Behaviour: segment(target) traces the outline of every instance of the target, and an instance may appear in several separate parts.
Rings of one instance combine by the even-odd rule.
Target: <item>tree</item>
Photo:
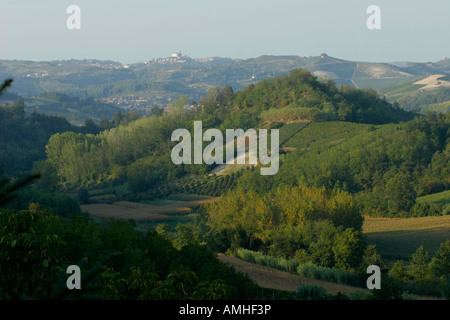
[[[364,253],[365,247],[365,243],[361,238],[359,232],[354,231],[351,227],[342,232],[336,234],[333,249],[334,254],[336,263],[335,267],[344,270],[350,270],[354,269],[360,265],[362,257]]]
[[[417,281],[421,281],[426,280],[426,279],[429,275],[429,269],[430,257],[428,253],[424,248],[422,244],[412,256],[409,273],[412,277],[413,279]]]
[[[352,228],[357,231],[361,231],[363,223],[363,217],[361,214],[359,205],[351,194],[339,190],[330,198],[327,204],[330,211],[331,219],[336,227],[341,226],[345,228]]]
[[[19,99],[20,100],[16,100],[10,108],[10,112],[12,116],[12,118],[16,120],[20,120],[25,118],[25,105],[23,101]]]
[[[220,279],[216,279],[211,281],[203,281],[198,283],[193,293],[192,298],[200,300],[226,300],[229,295],[230,287],[224,283],[224,281]]]
[[[309,246],[310,257],[313,263],[328,267],[333,267],[336,263],[336,256],[333,248],[337,237],[337,233],[343,229],[338,229],[328,220],[313,222],[308,221],[301,227],[301,235],[302,241],[308,248]]]
[[[368,245],[365,250],[363,255],[361,264],[359,269],[362,273],[366,273],[367,268],[371,265],[375,265],[379,266],[382,271],[385,267],[382,261],[381,256],[381,255],[376,252],[376,245]]]
[[[404,212],[408,212],[412,207],[415,203],[416,196],[416,192],[413,186],[411,177],[408,173],[400,172],[386,182],[386,193],[389,197],[388,206],[390,212],[395,213]]]
[[[396,261],[389,272],[389,276],[403,283],[405,283],[408,279],[408,274],[405,267],[404,263],[401,259],[400,261]]]
[[[111,122],[112,122],[114,127],[118,127],[121,123],[123,119],[123,115],[121,111],[120,110],[116,112],[113,117]]]
[[[446,277],[440,287],[441,289],[441,293],[444,298],[448,300],[450,300],[450,277]]]
[[[163,115],[164,111],[164,109],[162,108],[157,107],[153,107],[152,109],[151,107],[150,114],[151,116],[155,116],[158,117]]]
[[[179,249],[180,249],[185,246],[191,244],[200,243],[200,237],[201,237],[200,233],[199,226],[192,223],[186,223],[184,224],[178,224],[176,227],[177,234],[175,239],[173,242],[175,247]]]
[[[13,81],[13,79],[9,79],[11,78],[4,80],[4,81],[0,86],[0,96],[3,94],[7,87],[8,88],[10,86]]]
[[[99,128],[93,119],[89,118],[90,119],[85,119],[84,126],[84,132],[88,134],[94,134],[98,132],[99,130]]]
[[[403,300],[403,290],[401,284],[395,279],[387,275],[382,273],[381,278],[381,289],[375,289],[371,290],[371,299],[376,300]]]
[[[441,247],[437,251],[430,264],[430,270],[436,277],[443,278],[450,278],[450,240],[449,240],[439,246]]]
[[[60,261],[64,244],[60,237],[54,234],[48,234],[41,232],[41,225],[55,218],[43,212],[19,211],[7,209],[0,211],[0,261],[0,299],[20,299],[25,295],[30,297],[35,296],[56,280],[59,272]]]

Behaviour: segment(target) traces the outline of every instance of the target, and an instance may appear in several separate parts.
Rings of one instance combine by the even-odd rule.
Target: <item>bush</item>
[[[445,279],[445,280],[440,286],[442,297],[448,300],[450,300],[450,276]]]
[[[301,300],[328,300],[331,298],[330,297],[327,293],[326,289],[324,287],[312,284],[310,285],[300,284],[300,285],[297,290],[296,295],[297,293],[297,298]]]
[[[89,202],[89,194],[87,189],[83,187],[80,187],[78,191],[78,199],[81,205],[82,204],[88,204]]]
[[[361,291],[353,291],[355,292],[351,292],[349,295],[350,300],[367,300],[369,298],[368,294],[365,293]]]
[[[381,274],[381,289],[375,289],[371,290],[370,300],[403,300],[403,288],[400,282],[390,277],[386,274]]]

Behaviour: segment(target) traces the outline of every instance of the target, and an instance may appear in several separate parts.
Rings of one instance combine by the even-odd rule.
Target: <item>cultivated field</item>
[[[445,75],[443,74],[435,74],[423,79],[422,79],[414,83],[415,84],[423,85],[425,86],[421,89],[432,89],[440,87],[450,87],[450,82],[445,80],[441,80],[439,79],[445,77]]]
[[[197,207],[205,203],[218,200],[217,198],[210,198],[210,199],[190,201],[170,201],[169,203],[160,205],[134,202],[122,201],[111,204],[89,204],[81,206],[81,210],[87,212],[92,216],[96,218],[115,218],[129,220],[133,220],[139,222],[163,222],[169,220],[170,216],[184,214],[191,212],[193,208]]]
[[[364,234],[381,232],[394,231],[405,231],[420,230],[438,228],[442,227],[446,227],[450,228],[450,214],[445,216],[436,216],[413,218],[392,218],[364,217],[363,232]]]
[[[368,244],[375,244],[378,253],[382,254],[382,256],[390,260],[409,258],[422,245],[431,255],[439,248],[440,244],[450,239],[450,215],[444,216],[437,216],[414,218],[380,218],[366,217],[363,226],[363,235]]]

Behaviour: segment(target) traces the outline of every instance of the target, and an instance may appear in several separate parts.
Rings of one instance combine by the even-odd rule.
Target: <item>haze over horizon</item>
[[[194,58],[221,57],[244,59],[259,57],[266,54],[277,55],[316,56],[324,52],[331,56],[344,60],[374,62],[437,62],[450,55],[450,44],[449,40],[450,21],[444,13],[450,12],[450,2],[443,0],[429,0],[425,6],[422,1],[414,0],[404,3],[381,0],[373,1],[349,0],[344,2],[283,0],[276,3],[268,0],[229,1],[225,2],[198,0],[187,1],[177,0],[147,2],[139,0],[131,0],[127,2],[99,0],[94,2],[80,0],[72,2],[66,1],[43,0],[38,2],[29,0],[20,1],[4,0],[0,6],[0,30],[7,30],[0,33],[0,59],[43,61],[75,59],[88,59],[111,60],[127,64],[165,57],[180,50]],[[77,4],[81,10],[81,30],[69,30],[66,26],[67,6]],[[381,30],[369,30],[366,26],[366,21],[370,15],[365,12],[370,4],[377,4],[381,9]]]
[[[111,61],[116,63],[120,63],[126,66],[145,62],[153,59],[149,59],[130,62],[125,63],[125,62],[107,58],[103,58],[87,57],[73,58],[68,57],[61,59],[36,60],[26,59],[0,59],[0,60],[13,61],[23,61],[42,62],[65,61],[75,60],[79,61],[86,60]],[[435,63],[449,58],[445,57],[437,60],[410,61],[406,60],[386,61],[377,61],[355,60],[349,60],[327,54],[330,57],[340,60],[360,62],[375,63],[385,63],[395,65],[402,65],[408,63],[426,63],[428,62]],[[303,57],[307,58],[307,57],[295,54],[281,54],[277,55],[267,54],[263,54],[258,56],[241,58],[232,58],[224,56],[204,56],[194,57],[190,56],[190,58],[195,59],[214,58],[218,58],[240,60],[244,60],[255,59],[264,56],[270,56],[285,57],[294,56]],[[172,53],[176,53],[174,50],[173,52],[160,57],[153,57],[156,59],[163,59],[167,57],[170,57]],[[181,49],[177,52],[181,52],[183,56],[187,56]],[[322,54],[316,54],[308,57],[317,57]],[[323,53],[327,53],[325,50]]]

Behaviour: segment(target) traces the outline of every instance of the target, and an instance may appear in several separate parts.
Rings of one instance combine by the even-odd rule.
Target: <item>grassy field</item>
[[[389,261],[397,259],[407,259],[422,245],[432,256],[442,243],[450,239],[450,215],[438,216],[414,218],[380,218],[366,217],[363,226],[363,234],[364,238],[368,244],[375,244],[378,252]]]
[[[434,204],[443,205],[443,209],[450,208],[450,190],[449,190],[441,192],[420,197],[419,197],[415,200],[419,203],[423,203]]]

